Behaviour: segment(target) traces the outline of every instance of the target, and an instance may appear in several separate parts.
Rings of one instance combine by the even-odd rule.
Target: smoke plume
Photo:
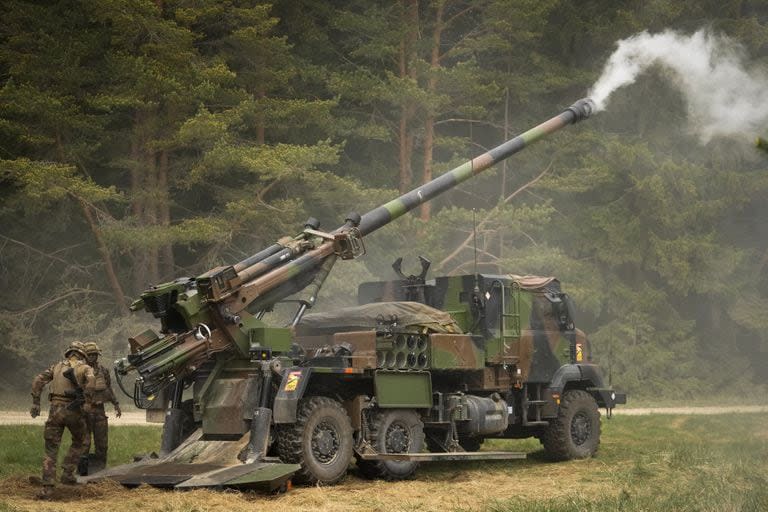
[[[768,127],[768,76],[761,70],[747,67],[743,49],[739,44],[724,36],[715,34],[707,30],[700,30],[689,36],[671,31],[654,34],[643,32],[618,42],[618,47],[606,64],[602,74],[588,95],[596,102],[597,111],[605,110],[610,95],[618,88],[633,83],[640,74],[652,66],[658,65],[686,97],[691,129],[698,134],[703,143],[715,136],[735,136],[746,135],[753,138],[756,133],[763,133]]]

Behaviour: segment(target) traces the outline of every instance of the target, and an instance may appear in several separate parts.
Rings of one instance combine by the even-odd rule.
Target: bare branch
[[[460,123],[479,124],[489,126],[494,128],[503,129],[503,126],[493,122],[485,120],[474,119],[468,118],[447,118],[435,122],[435,125],[438,125],[448,123]]]
[[[64,264],[90,276],[90,274],[79,266],[53,255],[55,254],[71,248],[77,247],[84,244],[79,244],[73,245],[67,248],[59,249],[51,253],[46,253],[27,244],[18,240],[0,234],[0,237],[9,242],[11,242],[21,246],[39,255]]]
[[[474,260],[469,260],[462,263],[455,267],[450,271],[445,274],[447,275],[455,275],[466,267],[474,264]],[[478,261],[478,267],[484,265],[496,265],[496,263],[492,261]]]
[[[536,183],[546,174],[551,170],[553,164],[551,162],[539,175],[516,190],[504,199],[503,204],[507,204],[515,197]],[[474,233],[470,233],[464,241],[453,251],[440,262],[439,262],[436,269],[442,269],[446,263],[455,258],[471,241]],[[498,213],[498,206],[497,204],[475,228],[479,230],[494,216]]]
[[[95,290],[79,288],[74,288],[61,295],[35,307],[26,310],[13,312],[19,315],[36,314],[45,309],[63,300],[76,295],[91,294],[112,297],[111,293]]]

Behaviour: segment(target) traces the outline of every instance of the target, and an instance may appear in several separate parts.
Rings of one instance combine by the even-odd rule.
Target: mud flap
[[[171,452],[182,443],[182,431],[186,413],[182,409],[176,408],[172,408],[167,410],[163,427],[161,441],[161,454],[167,454]]]
[[[274,424],[295,423],[297,418],[297,411],[298,401],[302,398],[312,372],[312,367],[292,367],[284,370],[282,380],[277,394],[273,403]]]

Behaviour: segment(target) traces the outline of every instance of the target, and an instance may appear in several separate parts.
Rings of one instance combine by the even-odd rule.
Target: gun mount
[[[593,444],[597,403],[609,409],[624,398],[606,390],[598,371],[582,356],[587,345],[583,333],[577,334],[572,322],[558,322],[556,339],[569,339],[572,363],[556,381],[525,380],[536,371],[518,365],[522,356],[511,354],[513,342],[523,347],[519,313],[511,313],[509,303],[520,302],[518,282],[511,278],[476,276],[472,286],[456,296],[473,306],[453,316],[439,311],[441,295],[425,280],[429,262],[424,258],[420,276],[405,276],[396,264],[404,302],[374,304],[344,315],[351,319],[353,313],[378,319],[372,324],[344,325],[327,334],[321,327],[307,338],[305,312],[313,307],[324,282],[337,260],[354,259],[366,253],[362,239],[418,206],[493,166],[547,135],[590,116],[595,105],[584,98],[551,119],[399,197],[362,215],[349,213],[341,226],[330,232],[321,231],[317,220],[310,218],[300,233],[284,238],[234,265],[217,267],[197,277],[187,277],[149,288],[131,306],[132,311],[145,310],[161,321],[160,335],[150,330],[129,339],[131,353],[115,363],[117,382],[130,372],[138,373],[132,395],[138,407],[166,406],[161,459],[93,476],[115,478],[126,484],[147,483],[177,487],[283,485],[292,476],[307,482],[335,483],[342,477],[353,453],[364,473],[389,479],[409,477],[419,460],[490,458],[520,458],[520,454],[485,452],[473,455],[462,449],[486,437],[540,435],[557,414],[566,383],[578,382],[587,397],[578,396],[583,412],[576,442]],[[262,317],[279,302],[301,291],[290,327],[270,327]],[[558,286],[545,295],[563,317],[570,314]],[[215,463],[215,470],[192,470],[206,452]],[[399,434],[383,440],[374,433],[393,426]],[[494,303],[496,324],[484,322],[489,303]],[[466,372],[467,383],[454,383],[455,371]],[[427,445],[435,454],[419,454],[427,432]],[[566,452],[565,458],[594,453],[588,450]],[[467,288],[440,280],[439,287]],[[182,400],[187,388],[192,388],[192,399]],[[278,452],[279,460],[266,456],[270,450]],[[506,326],[517,317],[517,328]]]

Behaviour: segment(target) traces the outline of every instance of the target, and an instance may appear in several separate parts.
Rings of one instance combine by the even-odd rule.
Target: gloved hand
[[[115,403],[114,405],[115,413],[117,418],[120,418],[122,414],[121,409],[119,404]]]
[[[33,405],[30,410],[30,414],[32,418],[37,418],[40,414],[40,405],[38,404],[33,404]]]

